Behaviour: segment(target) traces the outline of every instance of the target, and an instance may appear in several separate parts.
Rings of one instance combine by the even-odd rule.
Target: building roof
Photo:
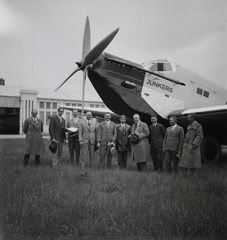
[[[12,86],[0,85],[0,96],[19,97],[21,92],[22,93],[31,93],[36,94],[37,92],[37,97],[43,99],[63,100],[77,101],[81,101],[82,99],[82,91],[77,91],[59,90],[55,92],[54,91],[53,89],[47,89],[35,88],[35,89],[18,86]],[[85,101],[100,102],[102,102],[102,99],[96,94],[88,91],[86,92],[85,93]]]

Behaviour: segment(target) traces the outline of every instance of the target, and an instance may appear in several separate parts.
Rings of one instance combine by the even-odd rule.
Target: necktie
[[[135,127],[134,132],[135,132],[137,127],[137,123],[135,123]]]

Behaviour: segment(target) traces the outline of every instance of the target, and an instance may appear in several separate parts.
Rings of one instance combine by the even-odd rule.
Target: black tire
[[[220,160],[221,151],[221,147],[217,139],[213,137],[205,137],[201,145],[201,154],[202,162],[207,163],[211,163],[216,162]]]

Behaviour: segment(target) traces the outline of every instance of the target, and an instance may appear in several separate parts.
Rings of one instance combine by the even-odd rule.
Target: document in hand
[[[78,128],[72,127],[68,128],[65,128],[70,132],[77,132],[78,130]]]

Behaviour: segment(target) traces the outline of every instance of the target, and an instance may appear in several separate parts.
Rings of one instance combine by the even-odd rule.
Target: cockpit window
[[[172,71],[172,68],[170,63],[153,63],[155,64],[151,66],[150,69],[152,71],[161,71],[159,72],[164,71]]]

